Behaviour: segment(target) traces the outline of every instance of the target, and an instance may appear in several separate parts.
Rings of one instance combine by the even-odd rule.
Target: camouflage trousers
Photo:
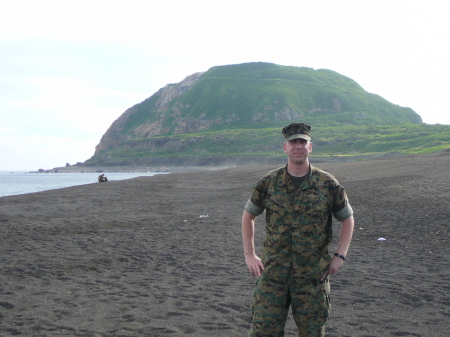
[[[255,286],[251,307],[252,324],[248,336],[251,337],[260,337],[264,336],[279,337],[284,336],[284,329],[290,306],[292,306],[292,314],[298,329],[299,337],[320,337],[325,335],[325,324],[328,318],[331,308],[329,296],[330,289],[329,278],[322,282],[316,278],[312,279],[307,277],[295,277],[292,267],[285,270],[278,270],[278,272],[269,274],[264,271],[261,277],[259,277]]]

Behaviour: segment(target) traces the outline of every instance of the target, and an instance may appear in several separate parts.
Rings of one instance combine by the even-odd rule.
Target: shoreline
[[[212,160],[207,164],[203,165],[187,164],[173,165],[169,164],[165,165],[133,165],[111,166],[102,165],[96,166],[84,166],[82,162],[74,165],[67,164],[65,167],[57,167],[50,169],[39,169],[36,171],[30,171],[30,173],[128,173],[151,172],[188,172],[207,171],[220,170],[229,168],[238,167],[269,165],[285,165],[285,159],[282,155],[275,157],[261,157],[257,159],[250,159],[240,158],[233,160],[219,160],[215,162]],[[363,161],[380,159],[398,156],[405,156],[404,154],[396,153],[373,153],[375,154],[353,155],[329,156],[313,155],[309,157],[312,164],[327,163],[337,163]]]
[[[216,167],[208,166],[207,167],[203,166],[176,167],[174,166],[152,167],[119,166],[111,167],[106,166],[94,167],[89,167],[73,166],[71,167],[59,167],[51,169],[46,170],[42,169],[35,171],[29,171],[28,173],[98,173],[152,173],[163,172],[161,173],[191,172],[210,171],[221,170],[233,167],[235,166],[220,166]]]

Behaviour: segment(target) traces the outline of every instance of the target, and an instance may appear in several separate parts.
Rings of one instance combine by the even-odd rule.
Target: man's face
[[[299,138],[285,142],[283,146],[285,152],[288,156],[289,159],[295,163],[299,163],[304,162],[312,151],[312,142]]]

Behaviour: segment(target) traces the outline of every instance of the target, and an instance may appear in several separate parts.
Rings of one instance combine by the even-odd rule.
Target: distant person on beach
[[[106,178],[104,174],[102,174],[98,177],[98,181],[99,183],[102,182],[106,182],[108,181],[107,176]]]
[[[250,197],[246,204],[242,220],[242,232],[245,260],[251,275],[257,277],[251,304],[251,326],[248,336],[256,337],[265,336],[284,336],[284,328],[290,305],[300,336],[324,336],[326,322],[331,309],[329,294],[330,290],[329,275],[335,274],[343,264],[351,241],[354,227],[353,212],[344,189],[332,175],[310,165],[308,156],[312,152],[311,127],[303,123],[293,123],[281,130],[285,140],[283,147],[287,157],[287,165],[266,174],[254,186]],[[256,255],[254,246],[255,218],[266,210],[266,234],[261,259]],[[328,248],[332,238],[332,216],[342,223],[338,246],[331,259]]]

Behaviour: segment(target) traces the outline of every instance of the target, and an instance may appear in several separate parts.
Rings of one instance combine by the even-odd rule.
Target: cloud
[[[0,119],[3,146],[6,141],[4,135],[11,135],[12,143],[7,146],[24,145],[16,149],[17,157],[33,158],[35,153],[27,153],[27,148],[42,154],[43,149],[32,144],[27,147],[25,141],[51,147],[60,157],[47,166],[87,160],[109,125],[128,108],[146,99],[168,83],[176,83],[195,72],[208,70],[212,66],[258,61],[271,62],[281,65],[331,69],[353,79],[368,91],[379,95],[398,105],[410,107],[420,114],[425,122],[450,123],[450,116],[445,102],[447,83],[450,73],[448,62],[450,55],[446,42],[450,22],[447,17],[450,1],[388,0],[373,1],[347,0],[343,2],[333,0],[315,1],[285,0],[278,1],[242,0],[217,1],[197,0],[150,1],[146,0],[81,0],[73,2],[54,0],[5,1],[0,12]],[[72,140],[86,150],[81,154],[64,152],[54,146],[59,143],[70,150]],[[53,158],[48,152],[37,159]]]
[[[87,153],[93,155],[95,146],[99,142],[93,139],[87,140],[82,140],[74,138],[55,137],[51,137],[39,135],[30,135],[22,136],[14,130],[3,130],[2,128],[0,138],[0,156],[2,160],[0,164],[0,170],[36,170],[40,168],[46,169],[63,166],[68,162],[71,164],[78,162],[83,162],[88,159]]]
[[[75,78],[41,77],[35,77],[28,80],[27,84],[34,95],[22,99],[11,101],[10,105],[11,109],[19,109],[26,112],[24,117],[32,119],[35,127],[42,125],[42,129],[48,129],[52,124],[55,128],[76,129],[82,132],[102,132],[130,106],[142,99],[142,94],[135,93],[93,86],[90,82]]]

